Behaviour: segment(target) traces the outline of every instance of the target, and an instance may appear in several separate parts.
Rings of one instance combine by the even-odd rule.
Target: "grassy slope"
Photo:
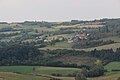
[[[29,75],[22,74],[10,73],[0,73],[0,77],[4,80],[49,80],[49,78],[39,76]]]
[[[84,27],[89,28],[94,28],[103,27],[103,25],[84,25],[76,24],[76,25],[64,26],[60,26],[54,27],[59,29],[62,28],[86,28]]]
[[[10,72],[0,72],[0,80],[49,80],[54,78],[64,80],[74,80],[74,78],[72,77],[57,77],[46,75],[36,75],[32,74],[34,75],[22,74],[18,74]]]
[[[66,75],[70,73],[72,73],[81,69],[73,68],[68,68],[54,67],[48,67],[38,66],[34,67],[37,69],[34,71],[33,70],[33,66],[1,66],[0,69],[0,78],[7,80],[49,80],[51,77],[52,76],[49,76],[49,74],[53,74],[53,73]],[[74,78],[68,77],[58,77],[59,78],[61,78],[63,80],[74,80]],[[21,73],[23,74],[17,74],[12,72],[16,72]],[[37,76],[34,74],[36,74],[40,74]],[[52,77],[53,78],[57,78],[57,77]],[[33,75],[29,75],[29,74],[33,74]]]
[[[51,36],[49,37],[55,38],[62,37],[66,38],[70,38],[74,36],[74,34],[62,34],[58,35]]]
[[[42,48],[39,49],[45,50],[50,49],[50,50],[61,49],[71,49],[72,45],[71,43],[63,42],[57,42],[55,45],[51,46],[50,45],[46,47]]]
[[[118,36],[115,36],[111,37],[100,39],[105,41],[108,40],[112,40],[116,42],[120,42],[120,37]]]
[[[120,71],[111,71],[114,70],[120,70],[120,62],[112,62],[108,64],[105,66],[105,70],[106,68],[109,72],[106,73],[106,75],[107,75],[120,74]]]
[[[80,69],[74,68],[67,68],[53,67],[48,67],[36,66],[35,69],[37,70],[33,71],[33,67],[31,66],[3,66],[1,67],[0,68],[0,72],[13,72],[26,73],[26,74],[30,73],[43,74],[53,74],[53,73],[66,75],[70,73],[72,73],[79,70]]]
[[[89,57],[75,56],[64,56],[60,57],[54,60],[57,61],[61,61],[65,63],[71,63],[80,65],[83,64],[81,65],[85,64],[83,65],[89,65],[94,64],[97,59],[98,58]]]
[[[86,51],[90,51],[95,49],[99,50],[106,49],[111,49],[112,48],[115,52],[116,49],[120,47],[120,43],[115,43],[107,45],[106,45],[95,47],[83,49],[74,49],[79,51],[83,50]],[[61,44],[53,46],[49,46],[44,48],[40,48],[40,49],[45,50],[50,49],[51,50],[60,49],[64,49],[73,50],[71,47],[72,44],[70,43],[63,43],[65,44]],[[69,46],[66,44],[71,44]],[[62,46],[61,47],[61,45],[62,45]],[[67,46],[66,47],[66,45],[67,45]]]
[[[120,62],[112,62],[108,64],[104,67],[110,71],[114,69],[119,69],[120,71]]]
[[[120,74],[116,74],[118,75],[105,76],[95,78],[91,78],[87,80],[117,80],[120,76]]]
[[[84,49],[77,49],[80,50],[90,51],[95,49],[99,50],[106,49],[111,49],[112,48],[115,52],[116,49],[120,47],[120,43],[112,43],[114,44],[105,45],[96,47]]]
[[[75,78],[73,77],[54,77],[46,75],[47,76],[38,75],[40,76],[32,75],[21,74],[11,73],[2,73],[4,72],[0,73],[0,80],[50,80],[50,78],[58,78],[64,80],[75,80]],[[118,80],[116,79],[120,77],[120,74],[116,74],[118,75],[106,76],[105,76],[94,78],[90,78],[87,80]]]

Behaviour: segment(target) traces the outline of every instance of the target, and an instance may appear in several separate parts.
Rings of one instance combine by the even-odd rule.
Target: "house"
[[[79,37],[79,39],[88,39],[89,34],[80,34]]]
[[[74,37],[66,39],[68,40],[68,44],[69,43],[77,42],[80,38],[81,40],[88,39],[89,38],[89,34],[82,34],[78,35],[75,35]]]

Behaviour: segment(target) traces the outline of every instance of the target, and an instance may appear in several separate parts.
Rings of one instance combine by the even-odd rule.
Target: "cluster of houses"
[[[57,40],[61,42],[66,42],[70,43],[75,42],[79,40],[85,40],[89,38],[90,34],[79,34],[74,36],[71,38],[65,38],[61,36],[60,36],[56,38],[52,37],[48,37],[43,41],[46,42],[51,42],[53,40]]]
[[[89,34],[79,34],[81,35],[77,35],[73,37],[68,39],[68,43],[72,43],[73,42],[78,41],[78,39],[83,40],[89,39],[87,38],[91,35]]]

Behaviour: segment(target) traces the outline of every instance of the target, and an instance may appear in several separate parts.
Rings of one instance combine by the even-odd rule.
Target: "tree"
[[[80,73],[76,74],[75,80],[87,80],[85,76],[82,74],[78,74]]]
[[[104,70],[105,72],[103,65],[102,64],[98,64],[96,65],[88,72],[88,76],[91,77],[95,77],[99,76],[104,75]]]
[[[78,73],[76,75],[75,80],[87,80],[86,75],[86,71],[83,70],[83,69]]]

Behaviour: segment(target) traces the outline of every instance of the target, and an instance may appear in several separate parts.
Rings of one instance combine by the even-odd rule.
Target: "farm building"
[[[89,34],[80,34],[79,37],[79,39],[88,39]]]

